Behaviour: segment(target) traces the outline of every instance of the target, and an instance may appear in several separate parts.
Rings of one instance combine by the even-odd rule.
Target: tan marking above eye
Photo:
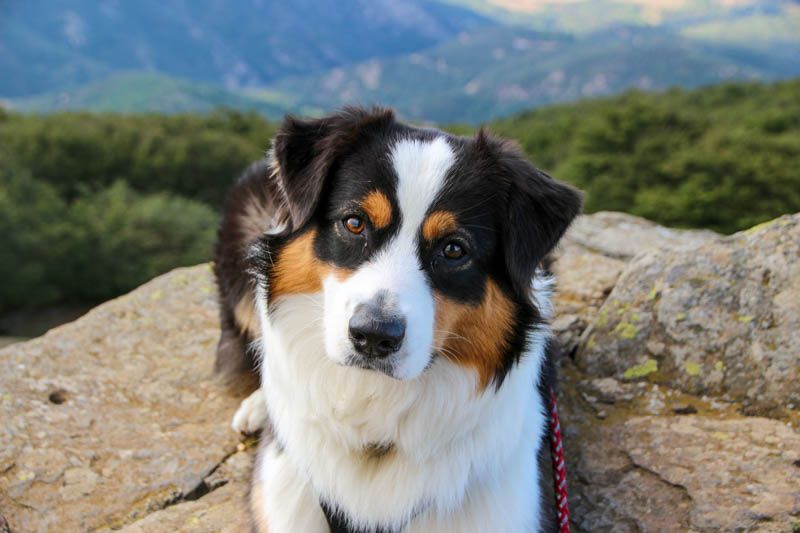
[[[489,384],[502,364],[505,353],[509,346],[509,339],[514,323],[514,304],[490,278],[486,283],[485,296],[479,305],[470,305],[457,302],[437,292],[435,296],[436,302],[434,348],[450,361],[470,368],[477,372],[479,389],[484,390]]]
[[[374,227],[381,229],[388,227],[392,219],[392,206],[387,196],[378,190],[374,190],[367,194],[360,203],[362,207],[368,216]]]
[[[422,235],[427,241],[431,242],[443,236],[453,232],[457,229],[458,225],[454,214],[448,211],[435,211],[429,215],[425,220],[422,227]]]

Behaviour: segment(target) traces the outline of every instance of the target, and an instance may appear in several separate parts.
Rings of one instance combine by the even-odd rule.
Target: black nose
[[[349,335],[355,349],[361,354],[369,357],[384,358],[396,352],[400,348],[405,332],[405,320],[400,317],[385,314],[376,306],[362,304],[357,306],[349,322]]]

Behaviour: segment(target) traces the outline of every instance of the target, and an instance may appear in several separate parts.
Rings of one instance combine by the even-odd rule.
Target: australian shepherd
[[[546,529],[548,512],[542,503],[542,480],[538,457],[547,433],[546,401],[552,367],[549,328],[551,279],[540,266],[581,208],[580,193],[532,166],[514,145],[481,132],[471,139],[403,124],[387,109],[347,108],[336,114],[308,121],[288,116],[275,135],[268,157],[252,166],[237,182],[226,203],[216,251],[215,271],[220,292],[222,329],[216,368],[230,376],[257,375],[261,386],[244,401],[232,421],[235,429],[247,434],[264,428],[249,497],[256,532],[524,532]]]

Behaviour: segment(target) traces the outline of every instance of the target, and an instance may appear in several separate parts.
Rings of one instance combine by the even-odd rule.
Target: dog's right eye
[[[365,226],[364,222],[360,217],[356,216],[347,216],[342,222],[345,228],[350,232],[357,235],[361,234],[363,231]]]
[[[459,243],[454,241],[450,241],[445,245],[443,249],[443,253],[448,259],[455,260],[461,259],[466,253],[463,247]]]

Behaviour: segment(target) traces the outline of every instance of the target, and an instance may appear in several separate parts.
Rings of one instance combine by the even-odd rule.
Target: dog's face
[[[476,372],[483,386],[494,380],[498,382],[524,349],[526,331],[540,318],[530,293],[535,268],[555,244],[580,208],[579,193],[531,167],[511,146],[480,134],[476,139],[457,138],[437,131],[416,129],[397,123],[389,112],[352,109],[330,117],[309,121],[287,120],[273,141],[274,174],[285,197],[287,230],[264,238],[257,255],[270,309],[280,305],[281,297],[301,293],[322,293],[325,354],[339,364],[378,371],[398,379],[411,379],[422,373],[435,357],[444,357]]]

